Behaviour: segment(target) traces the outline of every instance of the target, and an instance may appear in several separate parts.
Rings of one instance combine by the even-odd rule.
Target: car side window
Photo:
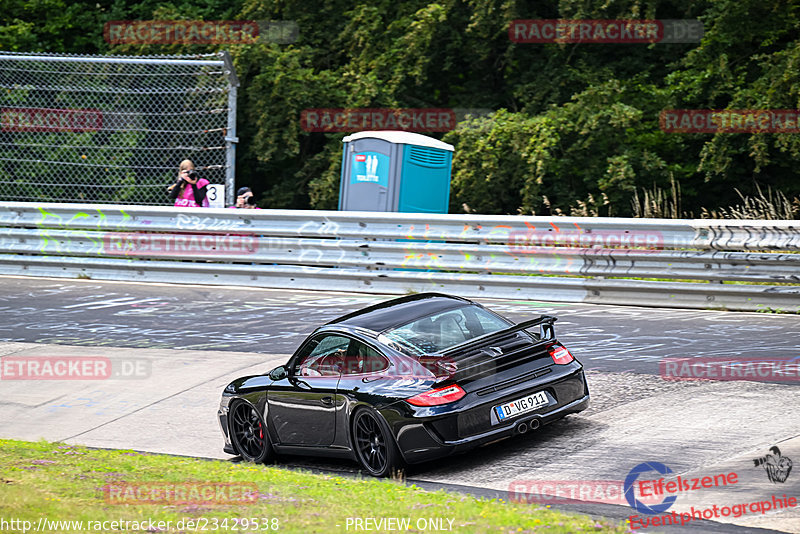
[[[330,334],[321,336],[312,340],[309,344],[305,346],[296,363],[296,374],[307,377],[320,376],[336,376],[340,375],[344,367],[345,356],[351,339],[343,336]]]
[[[379,352],[363,342],[352,340],[346,356],[342,374],[348,375],[363,374],[373,374],[378,373],[387,369],[389,365],[388,359]]]

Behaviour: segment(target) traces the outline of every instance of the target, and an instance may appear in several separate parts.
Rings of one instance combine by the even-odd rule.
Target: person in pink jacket
[[[199,178],[194,166],[193,162],[187,159],[181,162],[179,168],[179,175],[177,181],[172,185],[168,187],[169,198],[174,199],[174,207],[209,207],[210,203],[207,197],[207,187],[210,182],[203,178]]]

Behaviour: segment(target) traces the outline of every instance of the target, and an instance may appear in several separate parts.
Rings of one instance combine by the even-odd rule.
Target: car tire
[[[351,430],[355,455],[362,468],[370,475],[376,477],[386,477],[397,473],[403,466],[403,461],[392,434],[385,420],[373,409],[361,408],[353,415]]]
[[[263,420],[255,407],[246,401],[238,401],[231,408],[229,416],[229,427],[231,442],[235,450],[245,462],[264,463],[273,458],[274,453],[265,424]]]

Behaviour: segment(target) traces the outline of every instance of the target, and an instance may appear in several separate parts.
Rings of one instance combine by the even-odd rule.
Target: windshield
[[[422,355],[438,352],[471,339],[507,328],[513,324],[480,307],[472,305],[467,305],[463,307],[424,317],[387,331],[383,332],[379,338],[382,342],[410,355]]]

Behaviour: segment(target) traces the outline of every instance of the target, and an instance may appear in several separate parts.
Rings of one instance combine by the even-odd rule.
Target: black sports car
[[[225,441],[224,451],[254,462],[268,461],[277,453],[352,458],[373,476],[387,476],[403,465],[427,461],[528,431],[588,407],[589,395],[582,365],[556,340],[553,325],[556,318],[547,315],[516,325],[470,300],[441,294],[427,293],[398,298],[345,315],[313,331],[288,362],[264,375],[243,377],[232,382],[224,389],[218,414]]]

